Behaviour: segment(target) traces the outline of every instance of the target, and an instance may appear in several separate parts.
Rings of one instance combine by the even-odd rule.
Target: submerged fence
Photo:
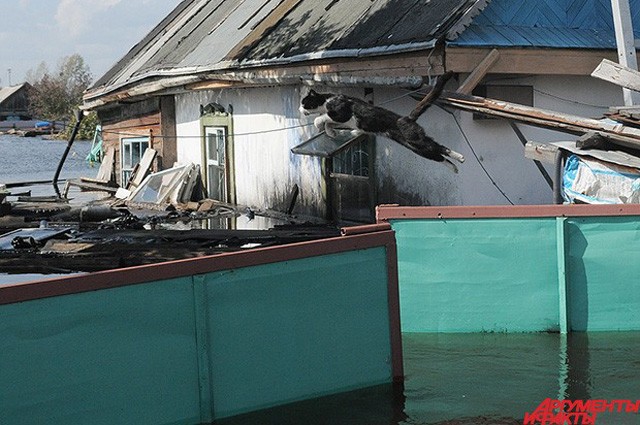
[[[0,288],[0,423],[17,424],[123,423],[148,424],[198,424],[271,406],[388,382],[403,376],[394,234],[387,225],[351,231],[339,238],[93,274]]]
[[[487,207],[409,207],[383,206],[378,208],[378,221],[388,221],[396,232],[397,241],[402,328],[403,332],[544,332],[640,330],[640,205]]]

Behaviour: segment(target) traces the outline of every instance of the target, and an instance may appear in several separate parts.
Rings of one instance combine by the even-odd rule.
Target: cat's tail
[[[452,78],[454,74],[452,71],[449,71],[440,77],[435,85],[429,93],[425,97],[416,107],[407,118],[414,122],[418,120],[421,115],[438,99],[441,95],[447,82]]]

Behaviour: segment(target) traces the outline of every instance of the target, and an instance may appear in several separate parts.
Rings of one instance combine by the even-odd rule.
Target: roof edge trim
[[[115,92],[129,86],[128,91],[135,90],[135,86],[143,80],[154,77],[165,78],[179,77],[190,78],[198,79],[194,74],[207,72],[249,68],[276,65],[287,65],[300,62],[337,58],[354,58],[393,54],[432,49],[437,45],[438,40],[435,39],[427,42],[411,43],[359,49],[328,50],[286,57],[238,62],[239,61],[222,61],[211,67],[199,67],[184,68],[161,71],[160,70],[140,75],[134,79],[122,84],[105,88],[101,90],[86,93],[84,97],[84,103],[92,104],[102,97],[111,95]],[[175,86],[183,84],[180,79],[175,79]],[[169,85],[161,84],[166,88],[171,87],[172,81],[167,81]],[[192,74],[191,78],[187,74]]]

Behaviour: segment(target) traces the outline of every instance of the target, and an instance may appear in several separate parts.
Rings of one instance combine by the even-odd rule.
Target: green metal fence
[[[640,330],[640,249],[640,206],[574,206],[535,207],[379,208],[379,220],[389,220],[397,235],[402,332],[544,332]]]
[[[322,241],[63,279],[49,282],[0,288],[0,424],[197,424],[280,404],[389,382],[402,375],[396,276],[395,265],[394,233],[388,230]]]

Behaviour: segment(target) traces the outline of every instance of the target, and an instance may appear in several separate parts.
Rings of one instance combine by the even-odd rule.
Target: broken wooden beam
[[[592,72],[591,76],[614,84],[624,88],[636,91],[640,91],[640,72],[606,59],[603,59],[596,69]]]
[[[457,93],[466,94],[471,94],[474,89],[483,79],[494,64],[499,60],[500,54],[497,49],[492,49],[489,53],[477,66],[460,86],[457,91]]]
[[[525,158],[541,162],[541,163],[554,164],[555,162],[556,155],[559,149],[557,146],[551,144],[529,141],[525,146]]]
[[[510,120],[525,124],[580,136],[589,132],[600,132],[613,143],[635,149],[640,149],[640,128],[635,128],[616,123],[577,116],[564,113],[536,108],[498,100],[449,92],[444,92],[438,103],[442,105],[462,110]]]
[[[636,52],[635,38],[632,19],[632,14],[629,0],[610,0],[611,2],[618,55],[618,61],[621,65],[633,70],[638,70],[638,64]],[[623,87],[623,94],[625,105],[629,106],[640,103],[640,93]]]
[[[94,182],[83,181],[79,179],[67,180],[67,183],[71,186],[75,186],[88,191],[95,191],[106,192],[111,194],[115,194],[119,188],[113,186],[109,184],[98,183]]]

